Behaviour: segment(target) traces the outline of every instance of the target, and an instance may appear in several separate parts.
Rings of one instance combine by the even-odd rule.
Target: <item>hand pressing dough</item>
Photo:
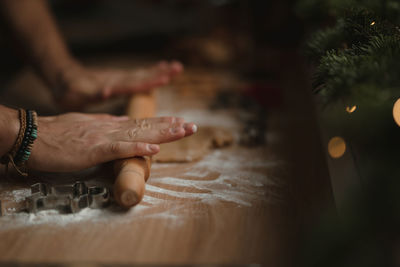
[[[200,160],[203,157],[213,148],[218,148],[231,145],[233,142],[233,137],[231,133],[227,130],[222,128],[203,126],[205,127],[199,127],[198,132],[191,136],[187,137],[175,142],[160,145],[160,152],[153,157],[153,161],[158,162],[166,163],[177,162],[188,162]]]

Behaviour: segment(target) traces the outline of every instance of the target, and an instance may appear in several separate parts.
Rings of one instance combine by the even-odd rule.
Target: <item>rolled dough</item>
[[[221,128],[204,126],[199,128],[197,133],[189,137],[184,138],[178,141],[160,145],[160,152],[153,157],[153,161],[158,162],[166,163],[171,162],[188,162],[200,160],[204,156],[213,148],[218,148],[231,145],[233,142],[233,137],[229,130]]]

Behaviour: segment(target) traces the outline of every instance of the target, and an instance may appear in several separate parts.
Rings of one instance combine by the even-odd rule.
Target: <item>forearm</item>
[[[10,151],[16,140],[18,133],[20,125],[18,114],[18,111],[14,109],[8,108],[4,106],[0,105],[0,157],[1,157]]]
[[[44,0],[0,0],[2,11],[7,23],[15,35],[16,39],[23,47],[30,61],[37,71],[50,86],[56,85],[59,75],[67,68],[76,64],[75,60],[71,56],[57,28],[54,20],[49,11],[47,4]]]

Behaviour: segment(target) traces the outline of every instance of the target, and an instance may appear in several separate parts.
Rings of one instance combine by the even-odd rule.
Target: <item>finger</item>
[[[162,117],[147,118],[141,119],[134,119],[135,123],[138,125],[147,124],[145,123],[152,124],[157,124],[158,128],[166,128],[175,123],[182,124],[184,123],[184,119],[180,117],[164,116]]]
[[[183,70],[183,64],[178,61],[173,61],[170,63],[169,63],[165,61],[161,61],[157,66],[156,68],[160,74],[166,74],[169,76],[174,76],[182,72]]]
[[[194,123],[187,123],[183,124],[183,127],[185,131],[185,137],[188,136],[189,136],[197,132],[198,128]]]
[[[132,120],[125,122],[124,123],[124,129],[137,131],[138,130],[146,131],[155,130],[165,129],[178,126],[183,127],[183,123],[179,123],[161,122],[151,122],[151,120],[145,119],[140,119],[142,120],[135,119],[137,120]]]
[[[138,82],[135,78],[131,78],[121,81],[116,84],[105,87],[102,91],[102,96],[105,100],[113,96],[118,95],[129,94],[141,92],[147,92],[157,87],[160,87],[166,85],[170,82],[170,78],[167,76],[161,76],[150,78],[150,79]]]
[[[140,127],[144,129],[150,129],[148,128],[158,129],[167,128],[174,124],[178,124],[183,125],[184,123],[184,119],[179,117],[153,117],[151,118],[137,119],[131,118],[123,122],[126,126],[130,128],[135,127]]]
[[[166,85],[170,82],[171,78],[177,75],[183,71],[183,66],[180,62],[176,61],[169,63],[165,61],[162,61],[154,67],[143,72],[148,74],[139,79],[137,75],[126,75],[114,76],[111,82],[109,81],[107,85],[101,91],[101,96],[103,99],[107,99],[115,95],[125,94],[129,94],[137,92],[146,92],[154,88]],[[137,74],[138,70],[134,73]]]
[[[171,75],[174,76],[179,74],[183,72],[184,69],[183,64],[177,61],[173,61],[170,66],[171,67],[170,72]]]
[[[193,123],[185,123],[184,118],[178,117],[156,117],[156,118],[134,119],[132,119],[126,122],[126,123],[129,128],[138,127],[144,130],[155,129],[162,129],[176,127],[180,127],[184,128],[185,132],[185,136],[191,135],[197,131],[197,126]]]
[[[166,122],[171,124],[176,123],[184,123],[184,118],[180,117],[168,116],[164,116],[160,117],[152,118],[150,119],[155,121],[153,122]]]
[[[164,71],[168,70],[169,64],[166,60],[163,60],[159,62],[156,67],[159,70]]]
[[[197,132],[198,128],[194,123],[182,123],[178,122],[173,124],[159,123],[153,124],[146,127],[141,126],[134,128],[128,129],[128,140],[132,140],[151,143],[157,143],[157,144],[174,141],[181,139],[181,138],[189,136]]]
[[[130,117],[128,116],[113,116],[113,120],[116,121],[126,121],[130,120]]]
[[[112,142],[114,143],[109,143],[106,147],[104,152],[109,155],[106,160],[107,161],[124,158],[127,158],[137,156],[148,156],[153,155],[159,152],[160,148],[157,144],[152,144],[141,142]]]
[[[127,130],[120,138],[125,141],[140,142],[144,142],[149,143],[158,144],[175,141],[184,137],[186,133],[184,129],[181,124],[175,124],[168,128],[158,129],[151,128],[149,129],[144,129],[140,127],[135,127]]]

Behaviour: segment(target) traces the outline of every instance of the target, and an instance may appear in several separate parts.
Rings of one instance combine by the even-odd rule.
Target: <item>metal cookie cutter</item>
[[[110,203],[110,193],[108,188],[96,186],[88,186],[83,182],[77,182],[70,185],[51,186],[44,183],[36,183],[31,186],[31,196],[26,197],[27,211],[35,213],[42,210],[55,209],[62,213],[75,213],[87,207],[94,208],[101,208]]]

